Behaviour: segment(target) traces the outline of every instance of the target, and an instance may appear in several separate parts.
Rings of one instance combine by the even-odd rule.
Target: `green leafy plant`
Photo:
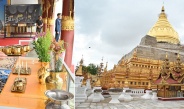
[[[90,74],[95,75],[98,73],[98,67],[94,64],[90,63],[92,64],[90,64],[87,66],[87,70]]]
[[[52,39],[52,36],[50,31],[45,32],[47,33],[42,33],[36,34],[36,37],[35,35],[33,43],[34,47],[32,48],[34,48],[38,56],[40,62],[50,62],[50,56],[49,51],[50,53],[50,47]]]

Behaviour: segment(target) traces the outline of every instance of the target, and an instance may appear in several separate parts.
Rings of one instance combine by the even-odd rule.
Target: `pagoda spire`
[[[176,61],[174,65],[173,71],[172,72],[174,79],[178,81],[180,84],[182,82],[184,78],[184,74],[182,64],[181,66],[182,63],[181,62],[179,52],[177,55]]]
[[[76,76],[82,76],[83,75],[82,71],[83,61],[83,55],[82,57],[79,63],[80,63],[78,70],[76,72]]]
[[[169,75],[170,73],[170,65],[169,60],[166,52],[166,57],[163,64],[161,71],[161,74],[162,78],[163,78]]]
[[[164,63],[163,61],[162,69],[161,69],[158,79],[154,82],[157,84],[178,84],[178,81],[174,79],[176,78],[174,76],[170,69],[169,58],[168,60],[167,54],[166,52],[166,57]]]
[[[104,72],[108,72],[107,71],[108,62],[106,62],[106,65],[104,69]]]
[[[160,11],[165,12],[165,10],[164,6],[162,6],[162,10]]]
[[[174,71],[177,73],[181,73],[182,69],[180,58],[180,56],[178,52],[177,57],[175,64]]]
[[[165,12],[165,7],[163,6],[162,5],[161,12],[159,15],[159,17],[156,23],[155,24],[150,30],[147,35],[151,36],[156,38],[157,42],[165,42],[175,44],[179,44],[180,42],[178,34],[174,29],[170,23],[169,22],[167,18],[167,16]]]

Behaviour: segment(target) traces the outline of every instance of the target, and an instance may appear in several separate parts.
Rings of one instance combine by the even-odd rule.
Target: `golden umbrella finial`
[[[164,1],[163,3],[162,10],[160,11],[164,12],[165,11],[164,6]]]
[[[166,58],[168,58],[168,53],[166,51]]]
[[[177,58],[180,58],[180,55],[178,51]]]
[[[83,65],[83,56],[82,54],[82,59],[80,61],[80,65]]]
[[[106,65],[104,71],[107,71],[108,62],[106,62]]]

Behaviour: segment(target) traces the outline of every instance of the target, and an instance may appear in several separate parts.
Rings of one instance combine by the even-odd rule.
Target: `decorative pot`
[[[41,67],[38,71],[38,75],[39,83],[41,84],[45,84],[45,79],[49,74],[47,71],[48,66],[49,62],[41,62]]]
[[[68,100],[73,99],[74,95],[71,93],[61,90],[53,89],[55,90],[47,90],[45,93],[45,95],[49,98],[46,102],[46,106],[45,109],[70,109],[70,108],[66,103]]]
[[[56,89],[60,89],[61,91],[63,84],[63,80],[60,76],[60,73],[62,72],[54,72],[50,71],[50,75],[46,77],[45,81],[46,83],[46,88],[47,90]]]

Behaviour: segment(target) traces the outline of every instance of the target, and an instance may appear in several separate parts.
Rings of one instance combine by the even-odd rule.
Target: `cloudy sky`
[[[141,38],[146,35],[158,19],[158,16],[161,11],[161,7],[164,5],[166,13],[171,24],[178,33],[179,34],[181,43],[184,44],[184,0],[141,0],[75,0],[75,35],[74,44],[73,63],[75,66],[79,62],[83,54],[84,64],[87,65],[90,63],[99,64],[103,56],[104,60],[103,61],[105,64],[108,60],[108,69],[113,68],[114,64],[117,64],[121,57],[129,52],[140,43]]]

